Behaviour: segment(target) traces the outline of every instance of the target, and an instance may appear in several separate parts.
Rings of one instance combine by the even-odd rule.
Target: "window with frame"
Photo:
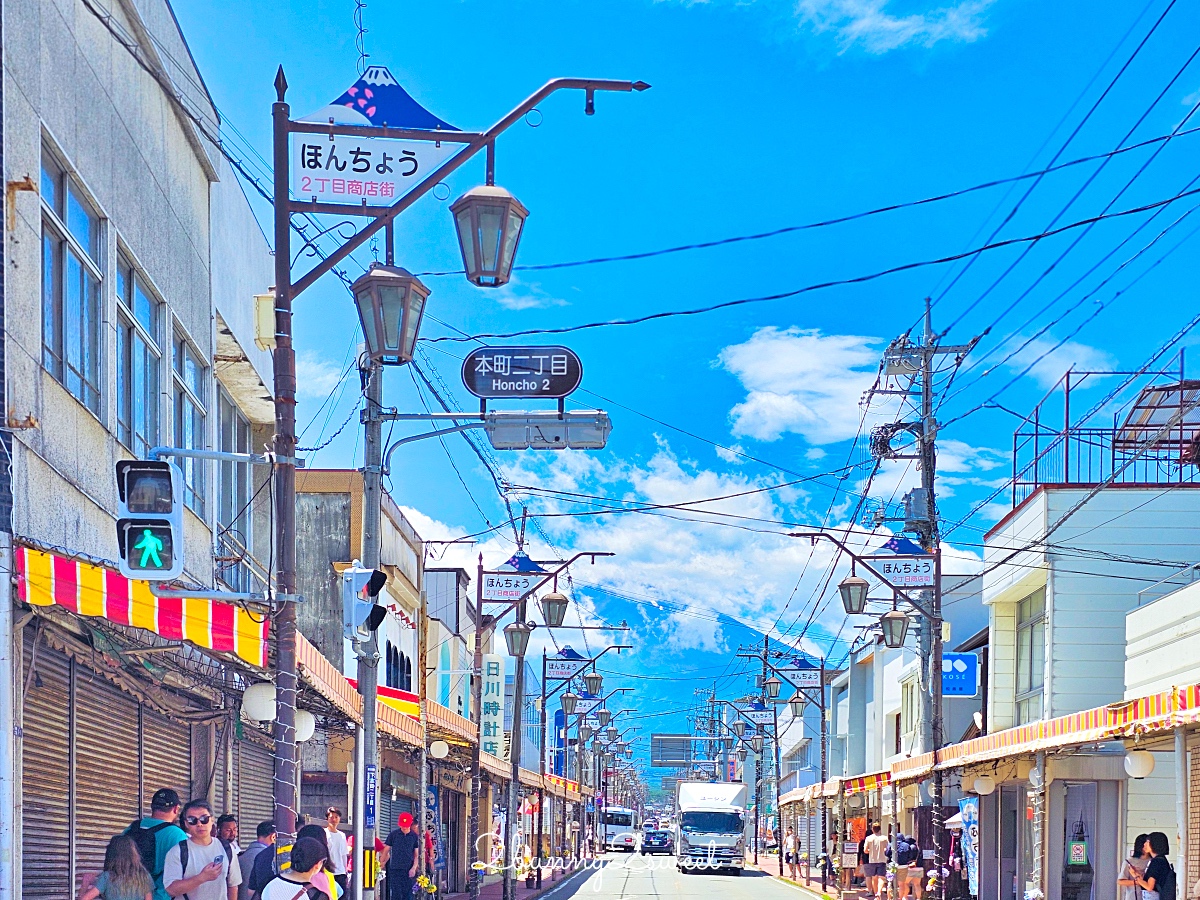
[[[897,723],[900,733],[904,735],[913,733],[917,728],[920,715],[919,693],[916,679],[910,679],[901,683],[901,707]]]
[[[203,449],[205,442],[205,427],[206,407],[204,402],[206,369],[199,356],[183,336],[175,334],[173,351],[173,398],[174,402],[175,446],[188,449]],[[192,458],[180,457],[184,486],[184,503],[200,517],[204,518],[205,492],[205,461]]]
[[[159,345],[159,320],[161,307],[138,272],[123,256],[118,256],[116,289],[118,308],[116,335],[117,375],[117,428],[119,440],[138,458],[145,458],[149,449],[159,444],[160,428],[160,408],[159,371],[161,352]]]
[[[100,415],[101,336],[103,263],[100,219],[83,195],[82,189],[49,152],[43,148],[40,181],[42,205],[42,269],[43,365],[67,390],[96,415]]]
[[[251,590],[252,572],[244,562],[252,545],[252,516],[251,503],[253,496],[252,469],[249,464],[224,461],[217,463],[217,480],[216,516],[221,557],[242,558],[243,562],[229,567],[223,574],[223,580],[236,590]],[[218,450],[228,453],[249,454],[251,450],[251,425],[224,389],[217,388],[217,412]]]
[[[1017,612],[1016,667],[1017,677],[1016,691],[1017,709],[1017,725],[1039,720],[1043,712],[1043,693],[1045,666],[1045,592],[1044,587],[1019,602]]]

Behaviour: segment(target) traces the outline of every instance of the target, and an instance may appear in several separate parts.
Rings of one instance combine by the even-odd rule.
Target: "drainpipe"
[[[15,706],[15,686],[18,673],[14,666],[15,640],[13,625],[14,610],[11,599],[11,580],[6,576],[0,579],[0,685],[0,722],[7,723],[0,731],[0,898],[8,899],[19,897],[15,882],[14,854],[17,843],[17,824],[20,820],[16,805],[15,767],[16,759],[16,730],[11,724],[18,721]],[[0,537],[0,570],[6,573],[13,571],[11,535],[5,534]]]
[[[1187,890],[1190,897],[1191,873],[1187,872],[1188,844],[1189,840],[1188,829],[1188,802],[1189,792],[1186,735],[1185,728],[1177,725],[1174,729],[1174,761],[1175,765],[1177,834],[1175,847],[1177,851],[1176,867],[1177,885]]]

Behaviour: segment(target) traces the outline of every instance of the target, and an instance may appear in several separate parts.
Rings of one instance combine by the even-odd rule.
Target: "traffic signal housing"
[[[345,637],[352,641],[364,642],[369,640],[372,634],[382,623],[386,616],[387,609],[374,601],[387,581],[387,574],[381,571],[364,567],[356,559],[342,574],[343,620]]]
[[[128,578],[149,581],[169,581],[181,577],[184,567],[183,508],[183,480],[181,470],[172,462],[159,460],[122,460],[115,463],[118,494],[118,510],[117,531],[120,573]]]

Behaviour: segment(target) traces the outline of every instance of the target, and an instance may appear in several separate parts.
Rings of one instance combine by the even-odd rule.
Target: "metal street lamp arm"
[[[789,533],[789,537],[814,539],[821,538],[829,540],[856,563],[864,568],[885,584],[892,588],[896,595],[910,605],[925,618],[935,622],[940,621],[932,612],[905,591],[890,584],[890,582],[867,562],[865,558],[855,553],[843,542],[826,532],[795,532]]]
[[[591,97],[596,90],[621,92],[642,91],[650,86],[644,82],[596,79],[559,78],[549,82],[519,105],[486,131],[477,135],[461,150],[436,169],[412,190],[311,269],[300,279],[293,284],[291,295],[295,297],[312,285],[319,277],[332,269],[379,230],[392,222],[396,216],[414,204],[417,200],[483,149],[493,143],[498,136],[522,118],[548,96],[559,90],[579,89],[587,92],[588,102],[587,112],[592,112]],[[429,140],[433,134],[440,140],[440,132],[431,132],[424,137]],[[302,209],[304,204],[289,203],[289,207],[294,206]]]

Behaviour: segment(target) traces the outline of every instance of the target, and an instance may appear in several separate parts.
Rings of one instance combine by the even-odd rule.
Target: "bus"
[[[601,819],[606,849],[617,850],[624,850],[632,852],[636,849],[636,833],[638,824],[636,811],[628,808],[613,806],[602,810]]]

